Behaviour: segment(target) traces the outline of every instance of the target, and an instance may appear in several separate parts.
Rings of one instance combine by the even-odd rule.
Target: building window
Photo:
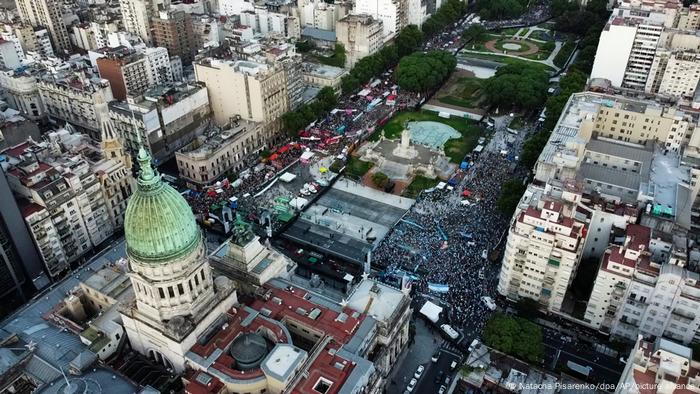
[[[160,287],[158,288],[159,292],[160,298],[163,299],[165,298],[165,294],[163,288]]]
[[[179,294],[180,295],[184,295],[184,289],[182,284],[178,284],[177,286]]]
[[[173,298],[175,297],[174,290],[172,286],[168,286],[168,291],[169,297]]]

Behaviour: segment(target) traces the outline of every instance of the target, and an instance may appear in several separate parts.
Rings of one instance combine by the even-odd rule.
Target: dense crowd
[[[467,171],[461,183],[451,191],[446,189],[423,193],[409,213],[383,241],[373,253],[374,261],[381,266],[388,266],[387,271],[401,270],[415,276],[413,286],[419,296],[437,297],[450,306],[447,310],[447,318],[452,325],[468,334],[478,333],[482,329],[489,311],[480,299],[483,295],[495,298],[497,264],[491,263],[485,256],[495,250],[505,235],[508,219],[497,212],[495,205],[499,195],[502,180],[515,176],[512,172],[512,162],[498,153],[487,152],[474,161],[474,165]],[[445,293],[430,290],[429,283],[440,286],[447,285],[450,289]],[[463,200],[469,201],[470,205],[464,205]]]

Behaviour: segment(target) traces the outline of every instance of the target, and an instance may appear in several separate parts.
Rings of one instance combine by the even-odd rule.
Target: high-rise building
[[[103,57],[96,60],[98,70],[101,77],[109,81],[113,94],[114,98],[120,100],[124,100],[129,96],[136,96],[142,94],[150,85],[153,80],[151,73],[151,68],[147,57],[132,50],[122,47],[106,50]]]
[[[661,233],[652,235],[652,229],[639,225],[629,225],[626,230],[626,235],[622,244],[612,245],[605,251],[585,314],[584,320],[593,327],[614,337],[627,340],[634,340],[639,335],[646,337],[664,337],[686,344],[696,340],[698,328],[700,328],[700,316],[696,313],[700,307],[700,286],[698,274],[688,263],[686,238],[679,235],[666,237]]]
[[[62,53],[70,52],[71,45],[68,33],[63,18],[63,3],[58,0],[15,0],[18,12],[23,22],[34,27],[43,27],[47,29],[50,35],[53,47],[57,52]]]
[[[560,311],[567,290],[572,281],[580,260],[588,227],[585,220],[577,212],[576,206],[582,197],[580,193],[565,190],[555,197],[553,193],[530,201],[528,206],[516,212],[509,230],[499,279],[498,292],[502,295],[514,300],[529,298],[538,301],[543,309]]]
[[[207,58],[196,62],[194,68],[197,81],[202,82],[206,85],[210,100],[213,116],[218,125],[227,125],[235,115],[239,115],[243,119],[258,122],[265,124],[263,128],[266,133],[264,140],[269,141],[277,131],[281,130],[281,116],[289,110],[290,106],[285,69],[278,64],[266,64],[249,61],[229,61],[211,58]]]
[[[316,0],[301,0],[299,4],[300,22],[303,27],[311,27],[324,30],[335,31],[337,21],[347,15],[350,10],[350,5],[343,2],[337,2],[330,4],[324,1]]]
[[[22,52],[17,52],[17,43],[12,41],[8,41],[0,38],[0,67],[7,69],[13,69],[17,68],[21,65],[21,61],[24,56]]]
[[[382,42],[389,41],[404,27],[408,24],[408,0],[356,0],[353,12],[356,14],[365,14],[382,21]]]
[[[210,111],[207,89],[199,85],[191,85],[180,83],[170,83],[155,86],[145,92],[140,96],[131,98],[127,101],[109,103],[110,115],[118,134],[124,138],[124,143],[127,150],[132,156],[143,146],[151,153],[157,162],[161,163],[173,157],[176,151],[189,144],[206,129],[209,121]]]
[[[185,65],[189,65],[197,52],[196,39],[193,29],[192,19],[191,16],[183,11],[161,11],[158,16],[151,19],[152,32],[154,45],[166,48],[168,52],[171,56],[179,56]]]
[[[159,12],[168,10],[170,6],[170,0],[119,0],[120,9],[125,30],[139,36],[146,44],[152,44],[153,40],[151,26],[151,18],[156,17]]]
[[[336,24],[336,32],[337,42],[343,44],[346,52],[346,68],[352,68],[357,61],[380,50],[383,44],[383,24],[381,20],[368,15],[354,15],[350,14],[340,19]]]
[[[0,169],[0,198],[3,202],[0,206],[0,296],[9,303],[13,300],[18,302],[11,306],[18,306],[27,299],[29,295],[27,291],[33,287],[41,289],[47,284],[46,277],[43,273],[43,267],[41,260],[10,189],[4,170]]]
[[[593,68],[591,72],[591,78],[604,78],[610,80],[613,86],[640,90],[644,90],[655,55],[656,49],[662,34],[667,16],[664,12],[645,11],[619,8],[614,10],[609,20],[601,34]]]

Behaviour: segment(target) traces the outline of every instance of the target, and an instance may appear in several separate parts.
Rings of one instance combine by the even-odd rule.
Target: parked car
[[[431,362],[436,363],[438,360],[440,356],[440,352],[439,351],[435,353],[434,353],[432,357],[431,358]]]
[[[425,367],[423,365],[419,365],[416,370],[414,374],[414,377],[417,379],[419,379],[424,371]]]
[[[409,392],[412,392],[414,389],[417,383],[417,379],[413,378],[409,383],[406,390]]]
[[[444,373],[443,371],[439,371],[435,378],[434,382],[437,384],[441,383],[443,379]]]
[[[438,394],[444,394],[447,390],[446,386],[445,385],[441,385],[439,389]]]

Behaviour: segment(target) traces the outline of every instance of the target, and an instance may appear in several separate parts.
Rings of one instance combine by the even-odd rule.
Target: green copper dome
[[[129,200],[125,215],[124,228],[128,254],[140,261],[158,263],[167,262],[187,254],[197,246],[201,238],[201,234],[191,210],[184,198],[172,187],[161,181],[161,176],[151,167],[151,156],[141,147],[138,156],[140,167],[136,190]]]

